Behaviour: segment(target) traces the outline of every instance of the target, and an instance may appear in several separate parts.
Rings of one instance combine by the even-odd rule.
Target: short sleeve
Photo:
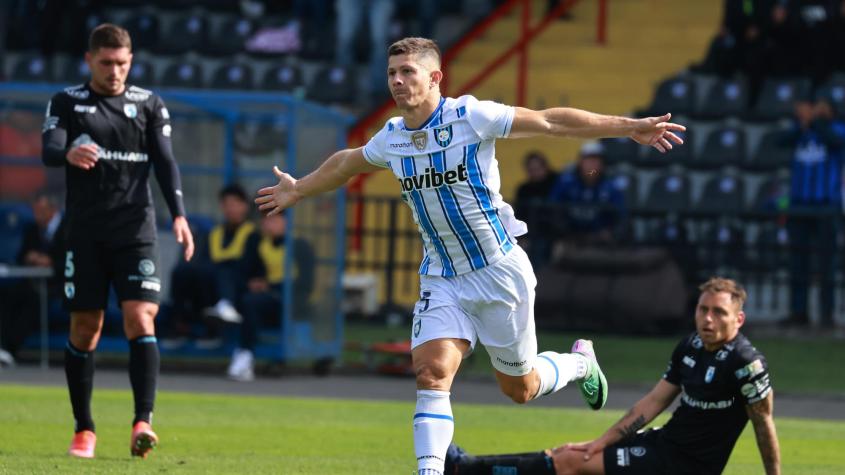
[[[514,115],[514,108],[503,104],[491,101],[479,101],[470,95],[465,106],[467,120],[475,132],[484,140],[507,137],[510,133]]]
[[[666,370],[663,375],[664,380],[674,385],[679,386],[681,385],[681,379],[680,366],[684,348],[688,339],[688,337],[679,342],[673,352]]]
[[[363,154],[366,161],[376,166],[384,168],[389,168],[389,165],[383,152],[385,145],[387,133],[387,126],[385,126],[374,136],[373,136],[363,148]]]
[[[767,397],[771,390],[771,383],[766,360],[764,356],[758,351],[752,347],[744,350],[737,355],[734,376],[740,394],[747,404],[753,404]]]

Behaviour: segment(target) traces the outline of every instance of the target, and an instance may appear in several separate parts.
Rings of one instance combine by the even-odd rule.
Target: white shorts
[[[474,349],[477,338],[484,345],[496,370],[512,376],[523,376],[532,370],[537,352],[537,345],[533,310],[535,297],[536,278],[526,253],[519,246],[515,246],[510,253],[495,264],[455,277],[421,275],[421,299],[415,306],[412,327],[412,349],[434,339],[453,338],[468,340]]]

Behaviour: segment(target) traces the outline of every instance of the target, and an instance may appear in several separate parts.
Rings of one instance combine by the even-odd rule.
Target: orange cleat
[[[145,459],[149,453],[154,449],[158,442],[158,437],[153,431],[149,423],[143,421],[139,421],[134,425],[132,433],[130,449],[132,456],[138,456]]]
[[[96,438],[96,434],[92,431],[84,430],[77,433],[75,433],[68,451],[68,454],[75,457],[84,458],[94,458],[95,454]]]

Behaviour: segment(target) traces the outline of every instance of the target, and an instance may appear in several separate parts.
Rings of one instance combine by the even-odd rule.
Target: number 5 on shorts
[[[429,291],[422,291],[421,294],[420,304],[424,306],[420,309],[419,313],[425,312],[429,308],[431,292]]]
[[[75,271],[75,267],[73,263],[73,251],[67,251],[66,254],[65,269],[64,274],[67,279],[73,277]]]

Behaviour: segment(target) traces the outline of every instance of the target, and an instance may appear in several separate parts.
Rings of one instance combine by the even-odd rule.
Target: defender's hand
[[[568,443],[554,450],[556,452],[563,450],[571,450],[581,452],[583,452],[583,459],[586,461],[596,454],[600,454],[605,448],[605,444],[598,439],[590,442],[572,443]]]
[[[258,196],[254,202],[259,205],[259,210],[263,211],[267,216],[271,216],[280,213],[285,209],[293,205],[304,197],[295,189],[297,181],[293,177],[274,166],[273,171],[279,180],[278,184],[271,187],[266,187],[258,190]]]
[[[686,130],[684,126],[666,121],[672,117],[668,113],[662,116],[645,118],[637,120],[634,132],[629,136],[639,144],[652,146],[662,153],[664,153],[673,148],[672,141],[679,145],[684,143],[682,139],[672,131],[678,131],[682,132]]]
[[[98,160],[98,146],[95,144],[83,144],[69,150],[66,155],[67,161],[72,165],[85,170],[89,170],[95,166]]]
[[[191,231],[185,216],[177,216],[173,222],[173,231],[177,241],[184,246],[184,257],[185,261],[190,261],[194,252],[194,243]]]

